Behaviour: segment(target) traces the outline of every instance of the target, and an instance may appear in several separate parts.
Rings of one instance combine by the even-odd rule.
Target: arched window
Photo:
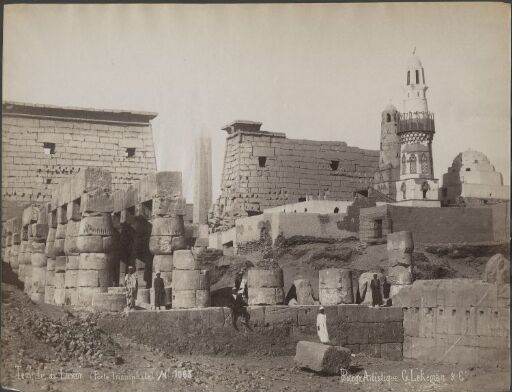
[[[387,123],[391,122],[391,116],[388,112],[386,115],[386,122],[389,122]]]
[[[422,67],[422,74],[423,84],[427,83],[425,81],[424,70]]]
[[[416,81],[416,85],[417,84],[421,83],[419,81],[419,72],[417,69],[415,72],[416,79],[415,77]]]
[[[424,153],[423,152],[420,159],[421,163],[421,170],[422,174],[428,174],[429,172],[429,167],[427,155]]]
[[[405,174],[406,172],[406,158],[404,153],[402,156],[402,174]]]
[[[417,166],[416,168],[417,159],[415,153],[411,154],[409,161],[410,165],[410,168],[409,173],[412,174],[416,174],[417,172]]]
[[[407,71],[407,85],[410,85],[410,71]]]
[[[406,199],[406,186],[405,182],[403,182],[400,189],[402,193],[402,198],[405,199]]]

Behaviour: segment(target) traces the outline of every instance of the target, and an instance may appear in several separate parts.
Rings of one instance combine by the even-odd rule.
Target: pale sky
[[[510,5],[501,3],[389,3],[380,4],[146,5],[8,5],[4,7],[3,99],[42,104],[99,108],[152,111],[160,113],[153,123],[158,169],[183,171],[186,198],[192,202],[193,180],[193,138],[203,130],[212,136],[214,197],[219,193],[225,135],[219,128],[236,119],[262,121],[264,130],[285,132],[289,138],[344,141],[355,147],[379,149],[381,111],[390,101],[401,111],[407,59],[415,46],[424,66],[429,108],[436,115],[436,133],[433,144],[434,174],[440,179],[457,154],[469,148],[484,152],[509,184],[510,174]]]

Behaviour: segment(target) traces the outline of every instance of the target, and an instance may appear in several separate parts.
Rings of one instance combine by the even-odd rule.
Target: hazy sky
[[[436,133],[433,146],[435,176],[440,178],[458,152],[471,148],[484,152],[509,183],[510,167],[510,5],[498,3],[397,3],[393,4],[285,4],[243,5],[9,5],[4,8],[3,99],[56,105],[153,111],[160,113],[153,123],[159,170],[179,170],[184,172],[185,195],[191,200],[193,184],[193,138],[202,130],[212,135],[214,195],[218,195],[225,137],[222,126],[236,119],[262,121],[264,130],[285,132],[289,138],[345,141],[351,146],[379,149],[381,111],[391,101],[401,110],[407,58],[415,46],[425,69],[429,107],[436,115]]]

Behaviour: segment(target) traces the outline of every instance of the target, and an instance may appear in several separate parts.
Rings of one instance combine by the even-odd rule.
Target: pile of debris
[[[26,346],[22,356],[26,359],[41,363],[52,362],[68,365],[76,360],[83,367],[95,367],[104,364],[119,364],[123,362],[122,358],[116,355],[119,347],[110,336],[106,335],[97,325],[93,314],[88,313],[75,315],[67,311],[57,310],[52,306],[47,306],[49,315],[45,314],[26,298],[10,298],[2,312],[2,326],[19,336],[23,336],[33,342]]]

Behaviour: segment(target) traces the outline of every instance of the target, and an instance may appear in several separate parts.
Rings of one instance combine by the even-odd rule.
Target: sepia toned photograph
[[[107,392],[360,392],[509,391],[511,387],[510,336],[511,24],[511,5],[503,2],[379,2],[371,3],[175,4],[3,4],[1,182],[1,309],[0,384],[2,391]]]

